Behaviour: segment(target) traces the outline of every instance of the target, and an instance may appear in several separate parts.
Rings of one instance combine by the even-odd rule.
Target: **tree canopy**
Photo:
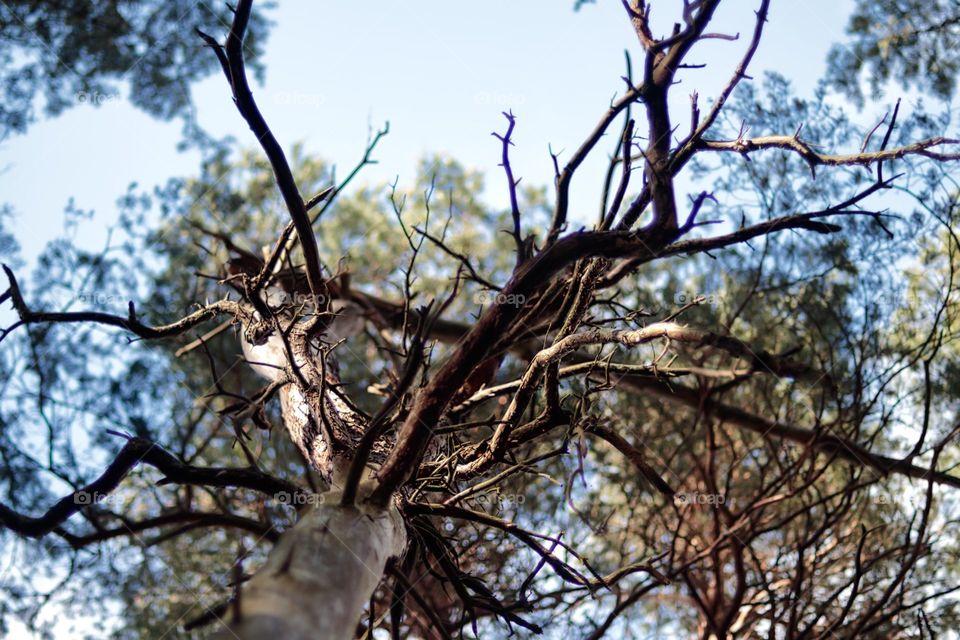
[[[36,59],[9,72],[2,104],[8,129],[23,130],[41,88],[51,114],[67,105],[64,95],[111,80],[147,49],[146,72],[131,88],[135,103],[164,118],[193,108],[182,89],[210,69],[222,69],[251,146],[241,154],[214,148],[196,173],[121,195],[118,222],[101,251],[80,250],[72,238],[87,216],[71,209],[64,234],[30,262],[0,222],[9,321],[0,332],[0,541],[20,568],[0,576],[0,625],[15,618],[52,635],[51,609],[79,619],[75,632],[92,637],[263,637],[270,612],[294,628],[299,615],[338,618],[324,598],[354,593],[350,576],[325,576],[315,558],[379,563],[356,569],[370,584],[348,617],[349,637],[439,638],[474,637],[927,638],[959,628],[960,543],[951,527],[957,515],[958,354],[958,144],[948,99],[955,90],[957,17],[951,3],[858,2],[824,80],[811,96],[796,95],[788,77],[749,73],[771,3],[758,0],[755,21],[741,28],[742,58],[719,95],[697,97],[683,113],[668,99],[703,39],[733,39],[709,28],[721,0],[623,3],[637,37],[633,69],[608,71],[619,92],[580,147],[554,156],[555,185],[522,184],[509,161],[518,120],[509,110],[495,139],[503,173],[487,176],[441,154],[424,157],[410,182],[365,184],[363,173],[390,127],[372,133],[360,163],[346,174],[290,141],[276,141],[248,83],[245,63],[266,26],[245,0],[234,11],[168,4],[140,14],[128,5],[11,3],[20,26],[0,38],[8,60]],[[597,212],[571,211],[572,179],[587,156],[609,158]],[[653,11],[676,14],[671,35],[652,31]],[[890,108],[878,121],[846,104],[849,99]],[[484,195],[504,188],[510,207],[496,208]],[[338,538],[343,514],[365,524]],[[923,93],[925,101],[896,100],[903,88]],[[16,279],[33,262],[28,287]],[[684,202],[680,181],[696,189]]]

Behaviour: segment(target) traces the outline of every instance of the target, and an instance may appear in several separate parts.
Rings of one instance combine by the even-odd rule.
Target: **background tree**
[[[121,199],[122,222],[103,253],[82,254],[66,239],[49,247],[27,293],[12,278],[6,295],[21,318],[4,335],[4,526],[20,535],[41,538],[29,551],[62,584],[8,583],[6,602],[27,617],[64,592],[119,601],[129,637],[158,636],[183,619],[254,637],[257,624],[296,626],[299,616],[327,622],[342,617],[303,585],[347,591],[353,575],[311,569],[316,549],[349,563],[357,540],[307,545],[297,536],[354,521],[359,508],[375,523],[401,517],[406,543],[361,611],[346,611],[351,636],[383,628],[397,637],[504,636],[511,628],[563,637],[670,635],[712,637],[920,637],[956,627],[956,540],[948,533],[955,513],[952,441],[956,434],[956,189],[947,119],[897,107],[878,123],[858,127],[821,90],[809,101],[796,98],[783,77],[744,82],[769,6],[761,1],[741,67],[711,107],[694,105],[691,127],[673,127],[668,94],[690,51],[705,37],[717,2],[687,3],[672,37],[654,36],[647,2],[627,7],[644,52],[643,77],[632,81],[581,148],[557,161],[556,193],[518,189],[509,161],[512,115],[499,133],[511,208],[494,212],[480,204],[481,179],[444,158],[426,159],[416,185],[367,187],[352,193],[318,160],[280,152],[246,88],[240,45],[251,3],[241,3],[225,50],[217,50],[241,112],[268,156],[213,157],[197,180],[176,180],[149,196],[133,192]],[[600,216],[589,231],[569,222],[570,178],[602,141],[613,150]],[[680,175],[703,191],[687,205],[678,198]],[[361,486],[349,472],[368,460],[377,475]],[[165,214],[160,229],[147,229],[145,213],[156,205]],[[396,543],[367,549],[381,562]],[[357,536],[381,532],[364,524]]]
[[[135,2],[131,0],[51,2],[38,2],[34,0],[12,0],[0,6],[0,59],[4,68],[0,81],[3,88],[0,106],[0,139],[11,133],[22,133],[35,118],[35,109],[42,95],[45,115],[55,115],[70,107],[82,104],[102,105],[118,98],[118,84],[128,82],[130,103],[159,118],[168,119],[180,115],[192,122],[190,84],[216,70],[216,60],[199,54],[201,48],[189,28],[221,29],[230,22],[232,16],[226,6],[183,1],[165,2]],[[258,10],[251,17],[255,28],[246,44],[253,69],[262,74],[262,66],[257,63],[267,31],[267,22]]]
[[[858,1],[847,28],[852,41],[848,46],[836,45],[831,53],[828,79],[846,94],[863,103],[862,79],[866,79],[874,97],[879,96],[884,84],[893,81],[903,86],[931,92],[942,99],[953,95],[960,63],[957,52],[960,41],[960,7],[948,0],[931,2],[891,1],[876,2]]]

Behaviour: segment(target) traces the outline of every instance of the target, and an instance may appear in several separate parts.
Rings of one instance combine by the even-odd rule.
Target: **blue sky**
[[[421,0],[415,3],[372,3],[288,0],[270,13],[275,22],[265,54],[266,83],[253,89],[269,123],[284,147],[302,140],[307,150],[345,168],[358,161],[370,129],[390,120],[391,132],[375,153],[380,164],[367,170],[360,181],[381,182],[412,180],[418,158],[429,152],[446,152],[469,166],[489,172],[487,199],[499,206],[507,201],[498,162],[500,148],[490,132],[504,130],[503,110],[512,109],[518,118],[513,155],[514,172],[530,184],[549,184],[553,174],[548,149],[571,152],[593,126],[615,93],[621,91],[625,48],[641,59],[636,38],[618,0],[603,0],[575,14],[572,0],[495,0],[479,3]],[[80,208],[96,210],[97,216],[81,230],[80,241],[88,247],[99,247],[105,226],[116,217],[114,203],[132,181],[149,187],[173,176],[195,173],[199,155],[175,151],[181,125],[155,121],[128,105],[123,86],[118,94],[94,96],[57,119],[38,122],[25,134],[0,144],[0,194],[18,213],[13,229],[29,258],[61,230],[64,206],[72,196]],[[771,69],[792,78],[800,95],[808,95],[824,70],[829,44],[841,40],[851,2],[811,0],[804,2],[774,2],[766,34],[752,66],[754,76]],[[698,44],[689,61],[709,64],[706,69],[686,71],[673,93],[677,124],[687,124],[689,92],[697,88],[703,105],[726,81],[747,44],[756,2],[738,0],[721,5],[711,30],[743,35],[738,42],[713,40]],[[253,138],[231,104],[225,80],[217,75],[194,87],[200,122],[214,134],[233,134],[241,145],[253,145]],[[606,146],[583,170],[573,184],[573,215],[587,221],[595,212]],[[669,31],[678,3],[654,2],[654,23],[664,32]],[[213,55],[198,45],[197,55]]]

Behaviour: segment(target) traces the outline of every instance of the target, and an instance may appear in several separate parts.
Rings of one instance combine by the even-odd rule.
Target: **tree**
[[[960,10],[954,2],[944,1],[931,2],[899,1],[867,2],[859,1],[848,25],[848,31],[853,40],[850,46],[835,46],[832,52],[829,79],[851,97],[863,103],[861,79],[863,70],[869,70],[870,87],[874,95],[879,95],[885,82],[897,81],[904,86],[928,90],[940,97],[947,98],[954,92],[960,61],[957,52],[960,41]]]
[[[434,158],[412,189],[346,191],[324,164],[294,152],[289,160],[261,115],[247,83],[243,45],[253,7],[240,1],[224,46],[203,32],[265,157],[211,158],[200,180],[173,182],[155,195],[166,214],[160,230],[143,229],[149,199],[132,192],[122,201],[124,246],[95,255],[77,254],[66,242],[50,248],[32,292],[22,291],[10,267],[6,294],[19,317],[2,333],[7,379],[25,382],[7,395],[45,421],[48,435],[38,451],[7,405],[1,442],[8,504],[0,505],[0,523],[18,535],[48,541],[47,554],[72,561],[70,576],[96,574],[129,605],[130,635],[164,628],[196,607],[162,594],[159,617],[142,605],[149,586],[217,587],[225,601],[193,619],[223,637],[356,637],[386,628],[395,637],[503,636],[511,629],[587,638],[646,631],[699,637],[914,637],[958,626],[956,540],[949,534],[960,477],[952,473],[956,409],[956,181],[950,172],[957,142],[942,135],[950,123],[917,110],[908,118],[897,103],[879,123],[860,131],[822,89],[810,100],[795,98],[783,77],[745,82],[770,6],[761,0],[743,58],[719,97],[702,109],[694,93],[689,128],[676,127],[668,96],[700,40],[728,37],[708,30],[719,0],[686,3],[671,36],[653,34],[649,2],[625,6],[643,52],[642,79],[632,78],[578,150],[556,161],[555,194],[520,189],[510,161],[514,115],[497,134],[511,209],[491,213],[475,198],[482,185],[455,163]],[[573,176],[607,136],[615,143],[595,226],[579,229],[569,205]],[[57,283],[95,292],[116,277],[145,301],[122,312],[49,310]],[[80,552],[128,540],[159,549],[164,565],[105,566]],[[69,418],[88,421],[106,458],[85,471],[62,424]],[[704,186],[687,206],[677,198],[682,175]],[[263,215],[276,185],[289,221]],[[41,516],[29,504],[51,504],[52,474],[66,494]],[[101,370],[92,355],[120,363],[123,376]],[[118,348],[116,330],[140,339],[132,348]],[[877,207],[919,208],[905,219]],[[377,133],[359,167],[372,160]]]
[[[34,107],[40,94],[44,97],[46,115],[57,115],[67,108],[83,104],[98,106],[121,98],[116,85],[122,80],[129,82],[129,98],[133,104],[156,117],[168,119],[178,115],[190,118],[190,83],[217,70],[215,60],[197,54],[198,44],[184,24],[212,28],[229,23],[229,11],[211,5],[188,2],[132,2],[128,0],[55,2],[38,2],[34,0],[11,0],[0,7],[3,29],[0,35],[0,57],[5,69],[0,79],[4,98],[0,105],[0,139],[11,133],[22,133],[34,119]],[[255,60],[261,50],[267,24],[263,16],[258,11],[251,16],[259,38],[247,38],[248,54]]]

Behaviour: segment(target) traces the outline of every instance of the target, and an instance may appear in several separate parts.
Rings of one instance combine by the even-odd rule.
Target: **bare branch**
[[[0,341],[19,326],[42,323],[94,323],[121,328],[145,339],[158,339],[181,334],[202,323],[216,318],[221,315],[230,315],[235,317],[241,313],[239,305],[234,301],[223,300],[206,305],[197,311],[171,324],[154,327],[141,323],[137,317],[133,302],[128,303],[129,312],[127,318],[100,312],[40,312],[31,310],[24,300],[14,273],[5,264],[2,267],[8,279],[9,285],[8,293],[21,320],[0,331]]]
[[[177,524],[182,525],[163,535],[163,540],[195,529],[207,527],[216,528],[237,528],[248,532],[260,539],[276,542],[279,538],[280,532],[268,524],[233,514],[179,511],[137,521],[124,521],[121,526],[81,535],[75,535],[58,527],[53,531],[68,543],[72,548],[76,549],[119,537],[134,536],[148,530]],[[160,542],[162,538],[158,537],[145,542],[146,546]]]
[[[742,79],[748,77],[746,73],[761,40],[764,26],[767,20],[769,10],[770,0],[761,0],[760,6],[756,13],[756,20],[752,37],[747,49],[732,76],[713,104],[705,119],[694,118],[695,125],[686,139],[680,143],[670,162],[670,170],[674,174],[680,170],[693,155],[700,140],[713,124],[735,89]]]
[[[502,113],[508,121],[508,126],[506,131],[503,135],[492,133],[502,144],[502,154],[501,163],[506,175],[511,206],[511,213],[513,221],[513,228],[511,232],[515,242],[517,254],[516,262],[518,266],[526,259],[521,227],[521,214],[518,203],[517,190],[519,179],[515,179],[509,159],[509,149],[513,144],[511,137],[516,125],[516,117],[510,112]]]
[[[718,140],[701,140],[697,148],[712,151],[729,151],[748,155],[752,152],[765,149],[782,149],[792,151],[801,156],[810,166],[839,166],[852,165],[869,166],[874,163],[916,155],[939,161],[950,161],[960,159],[960,152],[944,152],[932,151],[933,147],[948,145],[960,145],[960,140],[943,137],[936,137],[900,147],[869,152],[835,155],[818,153],[807,143],[794,135],[777,135],[724,141]]]
[[[226,44],[223,48],[210,36],[198,31],[199,35],[217,54],[231,87],[235,103],[238,110],[251,129],[270,161],[276,181],[298,235],[303,251],[308,281],[313,295],[319,295],[322,291],[321,262],[317,243],[306,207],[282,148],[270,130],[254,99],[247,80],[243,52],[243,42],[252,6],[252,0],[240,0],[234,12],[234,18]]]
[[[159,484],[190,484],[217,487],[240,487],[259,491],[268,495],[286,494],[292,497],[302,492],[296,486],[253,469],[229,468],[204,468],[187,465],[155,443],[142,438],[130,438],[102,475],[94,481],[60,500],[39,518],[22,515],[4,505],[0,505],[0,523],[18,534],[36,538],[46,535],[74,514],[104,498],[114,490],[133,468],[142,463],[148,464],[160,470],[164,475]]]

